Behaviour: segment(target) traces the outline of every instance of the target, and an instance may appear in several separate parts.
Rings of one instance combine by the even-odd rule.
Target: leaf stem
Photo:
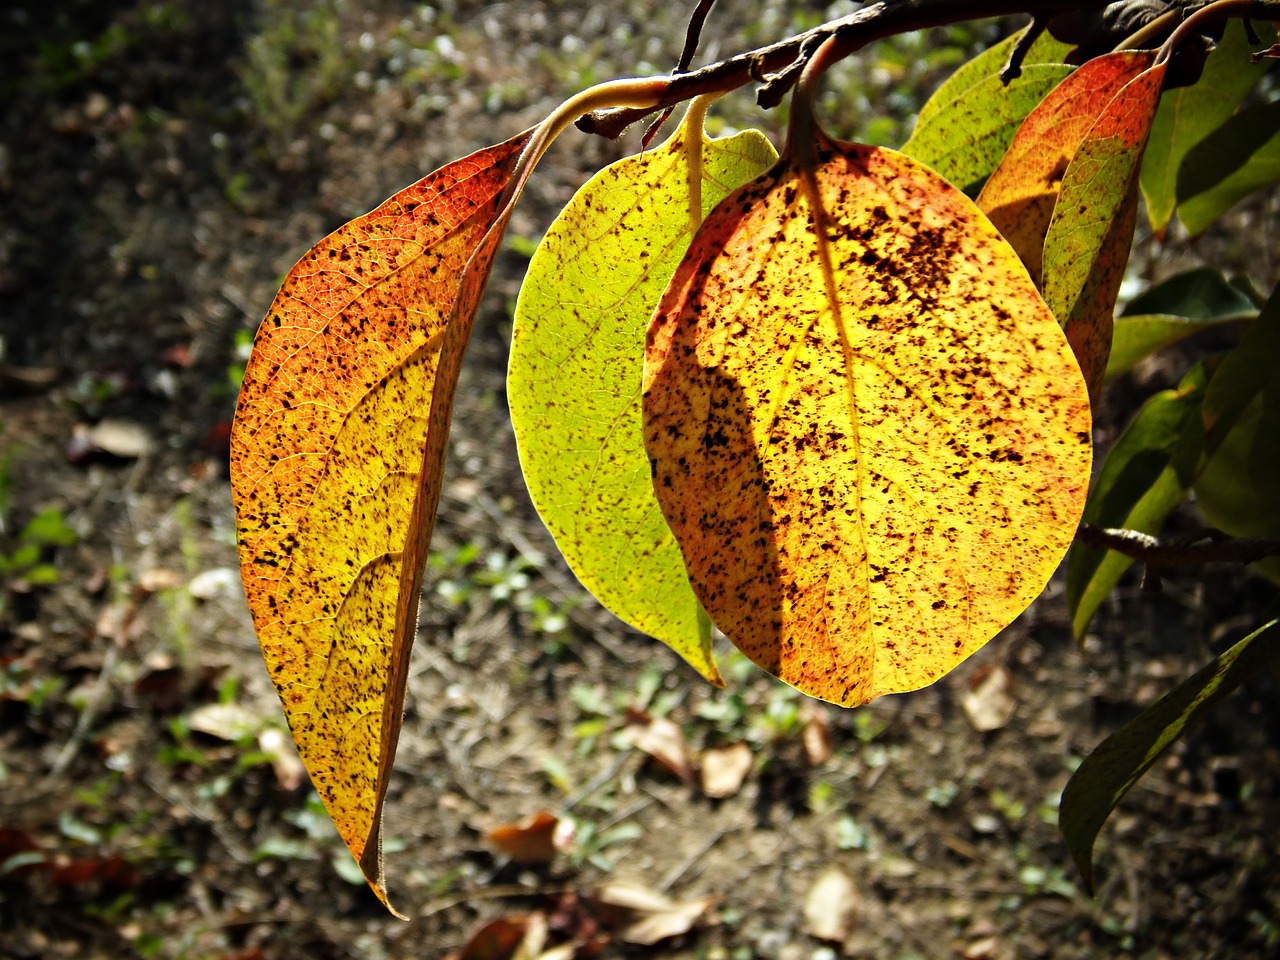
[[[1264,18],[1266,14],[1265,7],[1269,5],[1261,0],[1216,0],[1197,10],[1189,16],[1175,29],[1162,46],[1155,61],[1155,65],[1167,62],[1182,42],[1195,33],[1205,24],[1232,17],[1255,18]],[[1272,10],[1271,15],[1275,15],[1276,11]]]
[[[672,78],[666,77],[625,78],[598,84],[576,94],[565,101],[538,125],[523,152],[504,192],[503,207],[509,205],[521,192],[533,169],[559,134],[577,119],[598,110],[623,108],[643,110],[647,113],[662,106],[661,98]]]

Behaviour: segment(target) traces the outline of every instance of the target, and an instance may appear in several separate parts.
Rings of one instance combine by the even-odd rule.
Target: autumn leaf
[[[818,131],[798,139],[794,125],[787,152],[771,171],[727,197],[704,222],[657,309],[649,331],[644,372],[645,439],[659,503],[677,538],[696,594],[718,627],[756,663],[810,695],[848,706],[927,685],[983,645],[1038,595],[1072,539],[1084,502],[1090,463],[1090,422],[1084,384],[1066,341],[1016,255],[969,199],[935,173],[896,151],[835,142]]]
[[[1083,65],[1045,97],[1023,122],[1006,153],[978,195],[977,203],[1021,257],[1035,281],[1040,284],[1045,236],[1057,202],[1061,182],[1074,155],[1100,115],[1127,83],[1152,64],[1153,54],[1141,52],[1123,52],[1097,58]]]
[[[654,497],[641,428],[640,394],[645,332],[651,313],[704,215],[730,191],[763,171],[776,159],[776,152],[762,134],[751,130],[723,140],[708,140],[701,131],[705,102],[698,102],[672,139],[656,150],[618,161],[598,173],[580,189],[551,226],[530,263],[515,312],[507,391],[522,467],[532,500],[578,579],[617,617],[671,646],[708,680],[723,685],[711,654],[710,625],[690,588],[678,548]]]
[[[934,93],[919,111],[915,129],[901,151],[927,165],[961,188],[979,183],[993,171],[1026,116],[1074,69],[1061,61],[1070,48],[1045,33],[1035,40],[1023,59],[1020,76],[1006,84],[1000,76],[1016,43],[1021,39],[1022,33],[1009,37],[957,69]]]
[[[291,269],[259,330],[242,386],[231,441],[231,478],[236,507],[242,575],[259,640],[304,764],[321,799],[376,894],[386,903],[381,856],[381,812],[401,723],[408,656],[416,629],[416,613],[427,543],[440,491],[445,441],[463,346],[509,210],[504,193],[531,134],[527,133],[443,167],[319,242]]]
[[[1131,80],[1111,100],[1081,142],[1063,176],[1060,194],[1044,240],[1042,291],[1046,302],[1060,321],[1090,387],[1090,401],[1096,401],[1106,369],[1112,334],[1114,307],[1131,249],[1138,207],[1138,171],[1165,73],[1165,61],[1160,61]]]

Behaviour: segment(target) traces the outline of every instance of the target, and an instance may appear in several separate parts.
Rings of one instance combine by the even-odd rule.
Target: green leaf
[[[1236,315],[1207,320],[1197,320],[1186,317],[1163,314],[1144,314],[1136,316],[1124,316],[1116,318],[1113,329],[1111,351],[1108,359],[1105,376],[1108,380],[1119,376],[1133,368],[1143,358],[1176,343],[1197,332],[1224,323],[1248,318],[1254,314]]]
[[[1140,184],[1153,230],[1162,237],[1178,200],[1181,163],[1190,149],[1201,142],[1232,115],[1244,97],[1266,71],[1268,62],[1250,63],[1250,47],[1242,21],[1229,21],[1217,46],[1206,60],[1200,79],[1195,84],[1168,91],[1163,95],[1152,126],[1151,135],[1141,169]],[[1218,164],[1222,162],[1217,135],[1210,139]]]
[[[720,682],[710,648],[710,624],[690,588],[680,553],[655,500],[641,428],[640,393],[645,336],[650,315],[689,245],[695,226],[729,192],[771,166],[777,155],[763,134],[751,130],[723,140],[706,140],[696,114],[662,148],[609,165],[584,185],[557,218],[532,259],[516,308],[508,380],[511,414],[524,473],[534,504],[580,581],[618,617],[668,644],[709,680]],[[700,204],[691,211],[691,166],[699,166]],[[690,164],[690,144],[702,146]]]
[[[1197,504],[1209,523],[1231,535],[1247,537],[1280,537],[1280,290],[1276,291],[1245,334],[1237,348],[1227,355],[1208,387],[1202,409],[1208,457],[1195,483]],[[1258,563],[1257,568],[1273,580],[1280,581],[1280,557]]]
[[[1237,203],[1254,192],[1280,180],[1280,101],[1273,101],[1244,111],[1231,119],[1198,146],[1189,151],[1180,168],[1177,181],[1178,215],[1191,236],[1196,236]]]
[[[1255,321],[1249,326],[1237,347],[1223,359],[1206,392],[1202,412],[1208,453],[1216,449],[1243,411],[1264,388],[1274,385],[1280,373],[1280,287],[1276,288]]]
[[[1244,638],[1135,719],[1105,740],[1078,768],[1063,792],[1059,814],[1060,830],[1090,892],[1094,885],[1092,851],[1099,829],[1123,796],[1168,747],[1202,717],[1204,712],[1269,664],[1280,662],[1280,622],[1274,619]]]
[[[1204,443],[1199,414],[1209,376],[1207,364],[1199,364],[1189,372],[1177,389],[1163,391],[1150,398],[1112,448],[1101,469],[1084,512],[1084,521],[1105,527],[1121,527],[1155,534],[1169,512],[1183,499],[1191,485]],[[1067,572],[1067,597],[1075,635],[1082,636],[1094,613],[1133,561],[1120,553],[1075,545],[1069,557]]]
[[[921,109],[912,135],[901,151],[924,163],[958,186],[967,188],[988,176],[1004,154],[1025,116],[1074,69],[1061,62],[1070,47],[1053,39],[1046,33],[1033,44],[1023,63],[1021,76],[1005,86],[999,76],[1019,35],[1012,36],[957,69],[951,77],[940,86]]]
[[[1170,314],[1197,320],[1204,320],[1257,313],[1257,305],[1247,293],[1212,267],[1201,267],[1177,274],[1150,288],[1129,302],[1123,311],[1124,315],[1155,314]]]
[[[1202,470],[1194,485],[1197,505],[1209,524],[1234,536],[1271,538],[1280,537],[1280,381],[1278,377],[1247,405]],[[1255,564],[1255,568],[1276,582],[1280,582],[1280,557],[1272,557]]]
[[[1130,302],[1115,322],[1106,376],[1111,378],[1126,372],[1145,356],[1171,345],[1196,332],[1226,322],[1251,319],[1257,316],[1256,306],[1250,297],[1216,270],[1206,267],[1178,274],[1155,286]]]

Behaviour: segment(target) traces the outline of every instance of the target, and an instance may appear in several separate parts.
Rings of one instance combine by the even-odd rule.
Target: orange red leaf
[[[1130,50],[1092,59],[1065,79],[1027,116],[1001,161],[978,195],[977,203],[1021,257],[1037,284],[1041,281],[1043,244],[1067,167],[1099,116],[1128,82],[1151,65],[1154,53]]]
[[[259,330],[243,382],[231,439],[231,474],[244,585],[262,650],[308,773],[341,835],[380,898],[386,901],[381,864],[381,810],[399,731],[426,546],[439,497],[445,440],[462,350],[509,211],[507,186],[528,139],[527,133],[443,167],[317,243],[290,271]]]

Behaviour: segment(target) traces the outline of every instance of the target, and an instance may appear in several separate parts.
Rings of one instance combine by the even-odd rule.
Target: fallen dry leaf
[[[268,756],[279,785],[285,792],[291,792],[299,788],[305,781],[305,768],[291,740],[280,729],[268,728],[261,731],[258,738],[259,749]]]
[[[802,742],[808,762],[813,766],[820,766],[828,760],[832,753],[830,726],[827,710],[820,703],[808,701],[801,708],[802,732]]]
[[[804,906],[804,913],[807,932],[815,938],[830,942],[843,942],[851,933],[856,920],[858,901],[856,889],[851,878],[840,867],[832,866],[826,869],[814,883],[807,894]]]
[[[204,571],[193,577],[188,586],[188,590],[194,598],[206,601],[231,593],[239,588],[239,577],[236,571],[227,567],[219,567]]]
[[[561,821],[551,813],[541,811],[518,823],[503,825],[489,832],[484,838],[485,843],[518,864],[527,865],[540,865],[550,863],[568,839],[566,831],[560,829]]]
[[[1016,707],[1016,701],[1012,694],[1013,682],[1011,672],[1001,664],[984,673],[975,673],[969,688],[962,697],[962,706],[966,716],[974,729],[980,732],[987,732],[1002,728],[1008,724]]]
[[[184,577],[176,571],[165,568],[151,568],[142,572],[138,579],[138,587],[148,593],[154,593],[175,588],[182,585]]]
[[[650,945],[665,939],[687,933],[719,898],[705,897],[683,902],[676,902],[662,894],[640,886],[624,883],[610,883],[600,887],[592,898],[604,924],[613,930],[617,938],[625,942],[643,945]]]
[[[692,782],[694,778],[694,763],[691,751],[680,727],[668,718],[651,716],[641,711],[629,711],[626,733],[633,745],[653,758],[682,780]]]
[[[193,731],[198,732],[220,739],[233,742],[255,734],[261,728],[261,720],[245,708],[237,704],[228,703],[224,704],[208,704],[198,707],[187,716],[187,725]]]
[[[135,459],[148,455],[155,448],[155,443],[149,431],[141,425],[133,422],[116,420],[103,420],[91,427],[79,425],[74,429],[73,443],[84,443],[87,453],[103,453],[123,459]]]
[[[706,796],[717,799],[725,798],[736,794],[740,789],[753,764],[753,757],[750,747],[744,743],[735,743],[720,747],[711,748],[703,752],[701,760],[701,775],[702,789]]]
[[[517,914],[495,918],[481,925],[468,939],[460,951],[448,955],[448,960],[512,960],[524,941],[532,919],[537,914]]]

